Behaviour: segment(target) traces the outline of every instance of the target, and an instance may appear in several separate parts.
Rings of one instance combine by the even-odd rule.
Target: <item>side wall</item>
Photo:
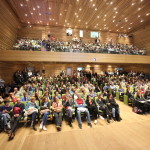
[[[16,16],[10,7],[7,3],[6,0],[0,0],[0,50],[12,49],[12,47],[14,44],[16,40],[17,36],[18,27],[20,26],[18,18]]]
[[[149,25],[145,27],[140,29],[137,31],[132,33],[133,35],[133,44],[137,46],[137,47],[141,47],[146,48],[148,55],[150,55],[150,25]]]

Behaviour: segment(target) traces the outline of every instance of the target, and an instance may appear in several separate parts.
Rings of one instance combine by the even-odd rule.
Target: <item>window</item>
[[[83,37],[83,30],[79,30],[79,37]]]
[[[68,36],[72,36],[72,29],[66,29],[66,35]]]
[[[100,36],[100,32],[91,32],[91,38],[99,38]]]

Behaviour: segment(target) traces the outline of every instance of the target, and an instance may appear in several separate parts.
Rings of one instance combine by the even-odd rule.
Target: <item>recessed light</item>
[[[81,9],[80,7],[79,11],[83,10]]]
[[[117,14],[119,12],[114,12]]]
[[[103,20],[106,21],[106,19]]]
[[[110,5],[114,4],[112,3],[114,2],[110,2]]]
[[[33,12],[31,12],[31,15],[33,15]]]
[[[138,11],[142,10],[140,9],[142,8],[138,8]]]
[[[120,27],[123,28],[125,27]]]
[[[54,18],[53,21],[55,20]]]
[[[27,23],[30,24],[30,22]]]
[[[136,4],[134,3],[131,4],[132,6]]]
[[[58,24],[57,21],[56,24]]]
[[[88,22],[84,23],[87,24],[87,23]]]
[[[52,18],[48,19],[51,20],[51,19]]]
[[[112,21],[115,22],[115,20]]]
[[[23,7],[23,4],[21,2],[20,6]]]
[[[144,20],[141,20],[142,23]]]
[[[93,0],[90,0],[90,2],[93,2]]]
[[[51,7],[47,8],[50,10],[51,10]]]
[[[100,18],[100,16],[97,16],[97,18]]]
[[[95,7],[95,4],[91,5],[94,7]]]
[[[132,24],[134,23],[129,23]]]
[[[41,13],[38,14],[41,16]]]
[[[138,18],[142,16],[138,15]]]
[[[60,15],[61,16],[62,16],[61,12]]]
[[[97,11],[97,8],[95,8],[95,11]]]
[[[80,22],[82,20],[77,20]]]
[[[26,13],[25,16],[28,16]]]
[[[117,8],[114,8],[114,10],[117,10]]]
[[[37,9],[33,8],[34,11]]]
[[[113,18],[116,18],[116,16],[113,16]]]
[[[146,16],[149,16],[150,14],[150,13],[147,13]]]
[[[76,17],[78,18],[80,16],[77,15]]]
[[[37,8],[39,9],[40,7],[38,4]]]
[[[104,17],[108,16],[106,15],[105,13]]]

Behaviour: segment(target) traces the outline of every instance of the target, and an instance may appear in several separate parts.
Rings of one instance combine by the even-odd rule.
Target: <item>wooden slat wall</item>
[[[16,40],[17,36],[17,28],[20,27],[19,21],[16,17],[14,13],[10,7],[7,3],[6,0],[1,0],[0,3],[0,50],[12,49],[12,47],[14,44]]]
[[[67,36],[66,35],[66,29],[68,28],[59,27],[41,26],[33,26],[31,27],[27,26],[29,27],[24,27],[18,31],[18,38],[22,38],[37,39],[47,39],[48,37],[48,33],[49,33],[55,37],[57,39],[63,41],[72,41],[72,38],[74,37],[78,37],[79,39],[79,30],[81,29],[73,29],[73,36]],[[100,39],[102,43],[108,42],[112,39],[113,42],[125,44],[131,44],[133,39],[129,38],[118,37],[118,34],[116,33],[107,32],[101,31],[97,31],[100,32]],[[94,42],[95,39],[91,38],[90,37],[90,31],[92,30],[83,30],[84,37],[82,38],[83,42]]]
[[[148,53],[149,56],[150,54],[150,25],[149,25],[145,27],[140,29],[140,30],[137,31],[131,34],[133,34],[133,44],[137,46],[138,47],[142,47],[146,48],[146,49]]]
[[[14,72],[16,72],[18,70],[22,70],[26,67],[35,67],[36,71],[40,71],[45,70],[46,75],[52,75],[50,76],[57,75],[63,70],[66,71],[68,67],[72,69],[72,71],[77,69],[79,67],[84,67],[86,71],[91,71],[90,68],[91,67],[95,68],[94,69],[94,72],[96,72],[99,74],[103,71],[114,71],[114,69],[118,67],[121,68],[122,68],[127,71],[132,71],[130,70],[137,71],[142,71],[150,74],[150,65],[130,65],[130,66],[126,64],[102,64],[94,63],[96,64],[86,63],[88,64],[80,63],[75,63],[77,64],[72,63],[66,64],[68,63],[49,63],[29,62],[31,63],[23,62],[0,62],[0,76],[8,83],[10,83],[11,82],[13,78],[12,79]]]
[[[81,63],[119,63],[124,64],[122,63],[129,64],[150,64],[150,56],[131,55],[125,55],[109,54],[105,54],[87,53],[83,53],[59,52],[50,52],[42,51],[38,52],[30,51],[18,51],[10,50],[4,51],[5,50],[1,51],[0,60],[1,61],[22,61],[29,62],[27,61],[38,62],[59,62],[68,63],[72,62],[76,63],[80,62]],[[94,58],[96,58],[96,61],[94,61]]]

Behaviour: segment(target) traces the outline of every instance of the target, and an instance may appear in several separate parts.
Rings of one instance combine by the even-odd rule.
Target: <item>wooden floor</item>
[[[47,126],[48,131],[43,131],[41,132],[37,131],[33,131],[29,128],[21,127],[17,132],[14,140],[8,142],[8,138],[7,134],[3,133],[0,134],[0,149],[3,150],[77,150],[116,150],[149,150],[150,148],[149,143],[150,145],[150,115],[138,115],[132,112],[131,107],[127,106],[121,102],[118,102],[120,106],[121,110],[121,115],[123,119],[121,122],[115,122],[113,121],[109,124],[104,120],[99,119],[97,125],[93,124],[93,128],[88,127],[86,121],[83,125],[83,129],[82,130],[78,128],[77,121],[75,121],[73,125],[74,127],[72,130],[64,121],[63,123],[61,132],[57,132],[55,127],[52,123]]]

